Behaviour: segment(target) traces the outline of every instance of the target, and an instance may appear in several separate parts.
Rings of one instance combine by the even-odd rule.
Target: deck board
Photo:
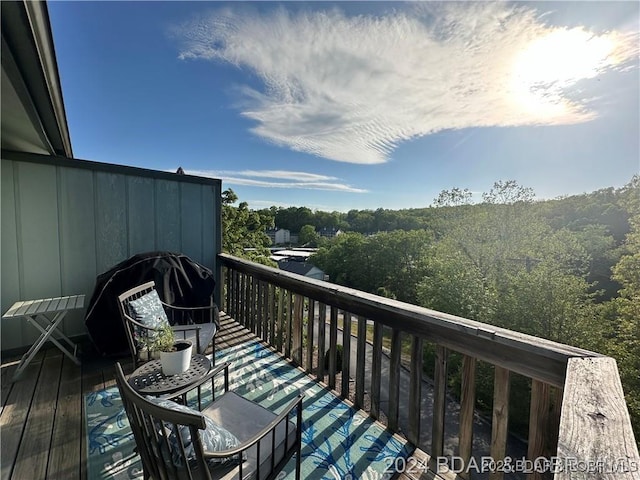
[[[31,408],[27,417],[25,426],[13,473],[13,478],[46,478],[46,471],[57,404],[57,394],[59,386],[60,373],[62,364],[62,354],[50,348],[46,353],[42,366],[39,379],[34,392]]]
[[[1,480],[45,479],[87,479],[87,459],[86,428],[84,421],[84,395],[115,384],[115,360],[87,353],[90,346],[84,345],[82,363],[79,368],[52,346],[40,351],[18,381],[11,382],[19,358],[4,358],[1,372],[2,410],[0,414],[0,427],[2,434],[1,465]],[[220,332],[216,338],[216,349],[230,348],[258,338],[222,312]],[[132,368],[130,357],[120,359],[126,374],[131,373]],[[429,478],[434,478],[431,472]],[[400,478],[414,478],[405,476]]]
[[[10,376],[2,376],[3,383],[1,389],[9,392],[0,419],[0,428],[2,435],[2,445],[0,457],[1,475],[2,480],[11,478],[19,449],[24,429],[31,406],[33,397],[37,384],[42,364],[42,354],[38,354],[24,371],[22,380],[11,385],[12,371]]]
[[[47,477],[51,478],[55,476],[71,480],[80,478],[81,472],[81,448],[78,448],[77,438],[82,438],[82,416],[78,416],[77,412],[81,412],[82,396],[81,382],[77,380],[77,367],[68,357],[63,357],[63,362],[57,401],[58,405],[54,422],[50,454],[47,470]]]

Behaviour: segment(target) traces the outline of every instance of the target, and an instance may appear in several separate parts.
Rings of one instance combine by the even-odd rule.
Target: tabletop
[[[82,308],[84,304],[85,295],[73,295],[71,296],[66,296],[40,299],[36,300],[19,301],[14,303],[12,307],[1,317],[6,319],[11,318],[52,313]]]
[[[207,374],[211,367],[211,362],[205,355],[195,354],[192,357],[190,366],[188,370],[181,374],[165,376],[162,372],[160,360],[154,360],[146,363],[134,371],[129,378],[128,382],[138,393],[145,394],[159,395],[173,392],[195,383]]]

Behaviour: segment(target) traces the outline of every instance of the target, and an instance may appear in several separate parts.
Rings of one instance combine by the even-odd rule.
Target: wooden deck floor
[[[40,352],[25,371],[21,379],[12,383],[12,378],[20,357],[2,358],[1,373],[0,452],[1,480],[76,479],[87,480],[83,401],[84,394],[115,385],[114,359],[104,359],[91,352],[91,345],[83,345],[83,363],[79,368],[53,346]],[[216,337],[216,348],[224,348],[243,343],[255,336],[228,317],[223,317],[221,333]],[[131,362],[126,358],[120,360],[128,374],[131,370]],[[409,475],[400,478],[417,478]],[[423,458],[424,453],[416,452]],[[433,478],[433,474],[429,474],[427,478]]]

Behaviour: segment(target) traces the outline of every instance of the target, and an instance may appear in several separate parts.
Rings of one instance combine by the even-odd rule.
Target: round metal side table
[[[205,376],[211,368],[211,362],[205,355],[195,354],[192,357],[189,369],[183,373],[169,376],[163,374],[160,360],[154,360],[144,364],[133,372],[128,380],[129,384],[140,394],[152,395],[157,396],[174,392],[197,382]]]

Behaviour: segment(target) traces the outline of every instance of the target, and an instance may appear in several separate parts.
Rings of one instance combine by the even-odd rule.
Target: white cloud
[[[215,178],[221,178],[224,182],[229,184],[269,188],[292,188],[314,190],[336,191],[354,193],[364,193],[368,191],[343,183],[336,177],[297,171],[269,170],[219,171],[203,170],[185,170],[186,174]]]
[[[367,164],[385,162],[399,143],[446,129],[460,129],[469,127],[570,124],[590,120],[596,116],[585,99],[569,98],[567,90],[580,80],[592,78],[610,69],[624,66],[638,57],[638,35],[615,32],[595,33],[579,28],[564,28],[547,25],[542,14],[518,4],[475,2],[415,3],[408,12],[395,11],[379,16],[347,16],[338,10],[292,13],[280,8],[268,14],[232,7],[181,25],[176,31],[184,44],[179,57],[225,62],[253,72],[264,84],[261,92],[247,85],[241,86],[241,115],[256,121],[253,133],[276,145],[338,161]]]

